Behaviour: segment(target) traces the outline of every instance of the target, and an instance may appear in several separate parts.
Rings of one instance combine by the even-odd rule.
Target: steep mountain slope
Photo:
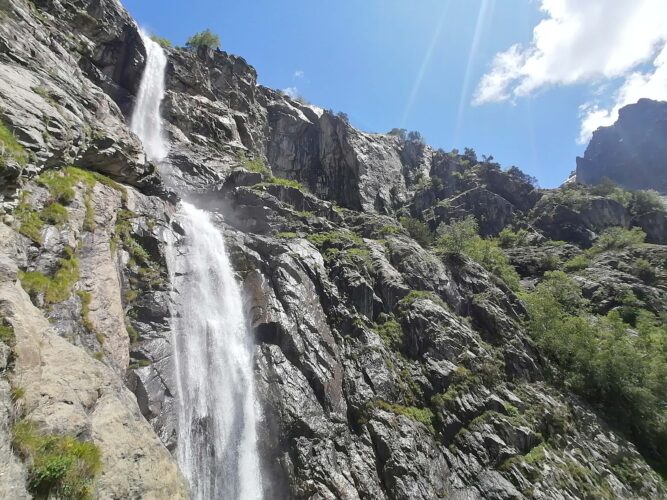
[[[639,302],[633,306],[657,315],[665,313],[665,210],[614,189],[598,191],[577,187],[540,192],[518,170],[504,171],[491,161],[479,161],[471,150],[447,153],[401,136],[363,133],[351,127],[344,116],[299,102],[257,84],[255,70],[242,59],[216,50],[169,49],[163,114],[171,148],[164,165],[173,184],[167,186],[127,125],[145,62],[145,51],[134,22],[114,0],[11,0],[0,3],[0,100],[3,213],[0,227],[1,397],[8,413],[0,415],[0,459],[9,472],[0,485],[0,496],[24,499],[58,477],[38,481],[36,453],[17,430],[28,421],[40,436],[69,436],[94,445],[100,454],[100,470],[81,479],[92,495],[101,498],[185,498],[188,490],[171,454],[177,446],[173,364],[166,243],[184,237],[174,217],[178,207],[173,188],[212,213],[227,241],[256,339],[255,374],[262,419],[258,429],[267,498],[658,498],[666,494],[661,479],[646,462],[657,460],[653,449],[621,427],[606,407],[562,379],[554,357],[532,337],[525,295],[551,271],[578,257],[591,261],[570,270],[596,317],[628,305],[619,291],[631,291]],[[482,255],[433,245],[433,230],[474,214],[482,237],[505,236],[506,252],[523,282],[487,247]],[[605,228],[643,227],[650,243],[596,249]],[[654,278],[638,278],[631,265],[641,256]]]
[[[596,184],[606,177],[623,186],[633,189],[654,189],[667,194],[667,102],[654,101],[649,99],[640,99],[638,103],[626,106],[619,111],[619,118],[613,126],[602,127],[595,131],[583,157],[577,159],[577,178],[580,183]]]

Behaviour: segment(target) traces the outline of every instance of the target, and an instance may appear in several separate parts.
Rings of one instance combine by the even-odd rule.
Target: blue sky
[[[431,145],[446,149],[472,147],[480,154],[490,154],[505,167],[515,165],[538,178],[543,188],[559,185],[575,166],[575,157],[582,154],[586,144],[577,143],[582,127],[582,108],[588,113],[588,128],[613,122],[616,101],[633,71],[650,71],[650,62],[667,36],[667,23],[658,25],[644,37],[647,42],[616,65],[595,63],[620,52],[611,41],[608,48],[597,47],[596,39],[633,30],[621,30],[629,13],[618,12],[617,19],[609,19],[611,4],[641,6],[646,17],[656,17],[662,0],[592,0],[583,8],[578,0],[348,0],[332,1],[294,0],[255,0],[242,2],[223,0],[122,0],[140,25],[180,45],[193,33],[208,27],[220,35],[223,50],[242,56],[258,70],[259,83],[276,89],[294,88],[311,103],[347,113],[355,126],[365,131],[386,132],[395,126],[420,131]],[[583,25],[580,35],[569,38],[572,25]],[[646,91],[635,84],[626,100]],[[618,46],[626,47],[628,42],[619,35]],[[588,8],[597,3],[605,9]],[[648,82],[656,88],[663,82]],[[598,24],[601,31],[595,39]]]

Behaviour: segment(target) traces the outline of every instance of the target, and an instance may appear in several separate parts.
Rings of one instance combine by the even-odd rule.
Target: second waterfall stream
[[[175,309],[172,313],[175,376],[178,390],[178,463],[190,485],[192,498],[198,500],[253,500],[262,498],[262,485],[257,447],[255,398],[253,374],[253,341],[245,317],[241,290],[235,278],[220,230],[213,224],[209,214],[183,201],[177,216],[186,236],[178,243],[170,242],[167,256],[172,283]],[[148,54],[132,119],[132,129],[141,139],[149,159],[159,164],[164,158],[168,150],[161,128],[160,104],[164,96],[164,82],[167,59],[162,48],[148,37],[141,34]]]

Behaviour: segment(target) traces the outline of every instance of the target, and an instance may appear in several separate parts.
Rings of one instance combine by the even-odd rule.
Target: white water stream
[[[178,395],[178,462],[190,485],[192,498],[198,500],[253,500],[262,498],[262,485],[257,447],[252,338],[244,314],[242,295],[229,261],[223,236],[211,221],[209,214],[188,203],[182,202],[177,216],[186,236],[179,244],[169,244],[167,259],[174,289],[175,310],[172,314],[175,366]],[[162,48],[142,33],[142,37],[147,50],[147,60],[132,121],[132,130],[142,139],[148,158],[158,163],[165,158],[168,149],[162,133],[160,114],[160,104],[164,96],[164,77],[167,59]]]

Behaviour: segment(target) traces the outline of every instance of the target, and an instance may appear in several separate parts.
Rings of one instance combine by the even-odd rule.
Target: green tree
[[[520,280],[516,271],[509,262],[508,258],[500,247],[497,239],[482,239],[478,233],[478,225],[474,217],[470,215],[463,219],[446,224],[441,224],[438,228],[437,248],[440,252],[452,254],[464,254],[501,279],[513,290],[518,290],[520,286]]]
[[[624,311],[615,310],[604,316],[590,316],[578,284],[562,272],[545,272],[545,279],[524,299],[529,315],[528,328],[541,352],[559,367],[551,373],[554,379],[585,398],[593,405],[599,407],[607,420],[614,424],[637,444],[646,456],[655,463],[666,460],[667,428],[667,358],[667,328],[650,312],[635,307],[633,328],[623,320]]]
[[[478,237],[478,225],[474,216],[470,215],[462,219],[452,222],[449,224],[441,224],[438,228],[438,247],[445,252],[459,254],[464,253],[474,239]]]
[[[411,237],[423,247],[429,247],[433,242],[433,235],[425,222],[410,217],[404,216],[399,219],[402,226],[407,230]]]
[[[170,40],[164,37],[158,36],[160,35],[153,34],[150,38],[164,48],[171,48],[172,44]]]
[[[206,47],[214,49],[220,49],[220,40],[219,36],[208,29],[206,29],[193,35],[187,40],[186,45],[187,49],[196,50],[202,47]]]
[[[656,211],[661,211],[665,210],[665,206],[660,195],[657,191],[649,190],[640,190],[633,193],[632,199],[630,203],[630,209],[633,214],[639,215]]]
[[[593,248],[593,252],[599,252],[607,250],[621,250],[636,245],[644,243],[647,234],[639,228],[635,227],[629,230],[622,227],[612,227],[603,231],[595,242]]]

